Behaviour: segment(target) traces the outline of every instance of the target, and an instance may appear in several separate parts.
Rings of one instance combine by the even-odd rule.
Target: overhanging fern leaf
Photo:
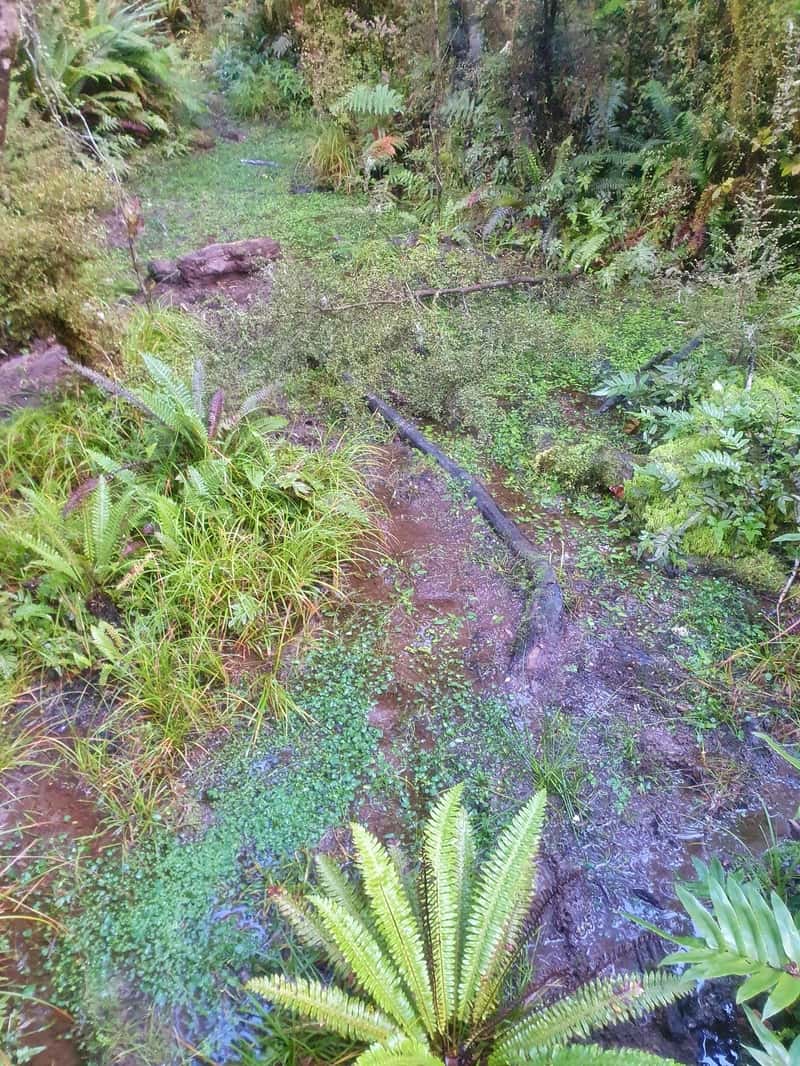
[[[690,978],[656,974],[624,974],[609,978],[601,978],[587,984],[575,993],[513,1024],[497,1043],[498,1061],[510,1063],[525,1062],[536,1049],[563,1044],[576,1037],[585,1038],[595,1029],[640,1017],[672,1002],[689,991],[693,983]]]
[[[471,911],[467,923],[467,934],[459,993],[459,1017],[478,1021],[494,1007],[498,974],[505,971],[505,956],[517,949],[517,939],[534,894],[536,862],[546,803],[546,794],[541,790],[531,798],[500,836],[496,850],[485,865],[475,889]]]
[[[352,829],[357,861],[375,922],[402,977],[409,989],[426,1032],[433,1034],[436,1030],[431,987],[425,961],[421,932],[411,904],[396,867],[386,849],[369,831],[354,823]]]
[[[678,1066],[674,1061],[636,1049],[608,1049],[593,1045],[575,1045],[577,1046],[538,1049],[523,1057],[507,1057],[498,1051],[489,1058],[489,1066],[556,1066]]]
[[[424,1044],[409,1040],[404,1040],[395,1046],[370,1048],[356,1059],[355,1066],[444,1066],[442,1060],[434,1056]]]
[[[269,1001],[284,1007],[300,1016],[323,1025],[339,1035],[368,1043],[386,1043],[401,1034],[389,1018],[354,997],[348,995],[332,985],[324,985],[319,982],[302,979],[291,981],[281,976],[272,976],[253,979],[247,983],[247,988]]]
[[[380,83],[374,86],[360,85],[353,86],[330,108],[334,114],[348,113],[374,118],[384,118],[403,111],[403,98],[401,94],[384,83]]]
[[[425,1038],[420,1027],[413,1007],[401,988],[400,976],[391,963],[384,949],[361,920],[349,913],[338,903],[321,896],[314,896],[312,900],[324,928],[350,966],[358,984],[376,1005],[394,1020],[407,1035],[417,1041]]]
[[[463,784],[446,792],[437,803],[425,828],[423,860],[424,864],[424,885],[426,900],[427,935],[432,963],[432,979],[437,1021],[440,1031],[444,1031],[449,1018],[455,1013],[458,975],[457,962],[461,945],[463,886],[464,872],[459,851],[459,822],[462,809]]]
[[[737,1002],[746,1002],[760,995],[769,994],[762,1013],[766,1020],[800,1000],[800,934],[794,919],[783,901],[773,892],[768,899],[759,885],[751,881],[741,882],[736,876],[710,870],[706,879],[706,889],[711,902],[711,911],[706,908],[695,893],[680,885],[676,892],[695,926],[698,937],[686,939],[687,949],[673,953],[662,961],[663,965],[688,964],[688,975],[694,979],[709,979],[727,976],[747,977],[737,991]]]

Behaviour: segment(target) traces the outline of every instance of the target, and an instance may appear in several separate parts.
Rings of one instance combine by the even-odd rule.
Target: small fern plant
[[[121,577],[132,565],[132,553],[123,552],[136,515],[135,489],[128,489],[113,501],[106,477],[101,475],[94,484],[90,500],[84,503],[80,513],[66,513],[41,492],[26,488],[21,490],[29,509],[23,528],[10,522],[2,533],[7,549],[22,551],[27,557],[26,568],[55,587],[77,591],[87,597]]]
[[[607,1051],[591,1045],[570,1046],[570,1040],[586,1038],[592,1030],[641,1016],[687,992],[687,980],[665,975],[622,975],[594,980],[576,992],[544,1007],[529,989],[516,1009],[501,1008],[504,988],[530,932],[538,853],[546,802],[545,792],[534,794],[499,837],[495,850],[481,870],[476,869],[472,826],[462,802],[462,784],[442,795],[425,826],[421,873],[416,887],[405,880],[398,862],[366,828],[353,824],[352,832],[361,886],[352,883],[328,857],[317,857],[320,891],[305,905],[279,890],[274,893],[277,906],[305,943],[323,952],[348,989],[333,983],[277,975],[252,979],[247,987],[266,999],[363,1047],[356,1066],[511,1066],[539,1063],[651,1066],[666,1060],[634,1050]]]
[[[90,368],[67,360],[69,367],[108,394],[126,401],[166,431],[173,440],[182,444],[191,460],[205,459],[217,452],[223,452],[244,420],[263,407],[273,393],[269,386],[248,396],[231,416],[225,414],[226,392],[218,387],[207,401],[203,361],[196,360],[191,383],[184,382],[165,362],[150,354],[143,354],[142,359],[149,378],[149,384],[135,391]],[[270,416],[261,420],[262,432],[274,432],[286,426],[286,419],[281,416]]]
[[[332,113],[339,118],[353,123],[366,138],[362,146],[361,159],[365,180],[368,182],[373,173],[391,164],[407,144],[404,135],[390,129],[396,118],[404,109],[402,94],[383,83],[373,86],[357,85],[348,90],[331,108]]]

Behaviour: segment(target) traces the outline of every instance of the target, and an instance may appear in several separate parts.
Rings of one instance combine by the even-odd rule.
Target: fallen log
[[[640,367],[636,372],[637,380],[641,381],[644,374],[656,368],[676,365],[686,359],[702,342],[702,337],[698,335],[676,352],[667,349],[658,353]],[[621,394],[607,397],[597,409],[597,414],[603,414],[614,408],[625,401],[626,397]]]
[[[380,415],[397,433],[402,439],[432,459],[451,477],[462,486],[492,530],[524,565],[532,581],[533,585],[518,632],[512,659],[513,663],[532,668],[542,647],[557,634],[563,615],[563,598],[554,569],[519,528],[499,507],[482,483],[470,475],[427,438],[395,409],[374,394],[368,394],[365,399],[369,410]]]
[[[466,286],[408,289],[404,292],[387,297],[377,298],[369,301],[339,305],[330,305],[325,302],[320,303],[320,309],[330,314],[358,308],[372,307],[378,305],[395,305],[408,301],[437,298],[443,296],[466,295],[487,291],[507,289],[514,287],[536,287],[550,282],[561,284],[575,280],[578,274],[574,272],[566,275],[545,276],[523,275],[475,283]]]

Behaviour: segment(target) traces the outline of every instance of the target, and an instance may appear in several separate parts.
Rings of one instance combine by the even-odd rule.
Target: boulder
[[[156,282],[172,281],[179,280],[179,276],[177,270],[177,264],[175,260],[159,259],[149,261],[147,265],[148,275]]]
[[[54,391],[61,385],[70,372],[64,361],[68,354],[67,350],[53,339],[36,342],[29,353],[0,361],[0,415],[16,407],[36,405],[45,395]]]
[[[281,252],[279,243],[271,238],[266,237],[241,240],[234,242],[211,244],[177,259],[177,270],[186,283],[209,281],[231,274],[245,275],[251,273],[267,262],[280,258]]]

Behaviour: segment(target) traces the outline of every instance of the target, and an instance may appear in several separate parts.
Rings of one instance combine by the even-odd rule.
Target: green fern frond
[[[194,411],[199,419],[204,420],[206,415],[204,402],[205,382],[205,371],[204,364],[202,359],[196,359],[194,363],[192,379],[192,402]]]
[[[444,1066],[443,1061],[431,1054],[430,1050],[423,1044],[409,1040],[404,1040],[395,1046],[370,1048],[356,1059],[354,1066]]]
[[[526,804],[500,836],[496,850],[485,865],[475,889],[471,910],[467,922],[467,934],[459,992],[459,1018],[480,1021],[494,1007],[498,991],[498,980],[505,969],[506,958],[516,951],[518,937],[531,904],[535,885],[536,858],[542,830],[546,799],[545,791],[538,791]]]
[[[229,466],[228,461],[222,458],[202,460],[187,467],[185,472],[181,477],[187,489],[187,494],[190,498],[189,502],[196,503],[207,502],[218,503],[227,479]]]
[[[459,817],[464,813],[462,805],[463,783],[444,793],[436,805],[425,827],[423,856],[424,870],[425,909],[432,967],[431,971],[437,1022],[440,1031],[445,1031],[448,1019],[456,1013],[458,982],[458,963],[465,915],[462,911],[464,871],[458,846]]]
[[[12,543],[34,555],[46,569],[64,577],[77,586],[86,590],[88,586],[87,578],[81,566],[77,555],[71,551],[66,555],[46,542],[42,537],[11,528],[4,531],[4,537]]]
[[[747,978],[737,990],[737,1002],[742,1003],[769,992],[762,1014],[766,1020],[800,1000],[800,933],[794,919],[783,901],[773,892],[768,900],[758,883],[740,881],[733,875],[709,873],[706,884],[711,903],[710,912],[688,888],[679,885],[675,891],[694,924],[698,937],[684,939],[687,949],[673,953],[662,960],[663,965],[688,964],[687,975],[694,979],[708,979],[726,976],[743,976]]]
[[[292,981],[280,976],[270,976],[250,980],[246,987],[270,1002],[277,1004],[302,1017],[322,1025],[341,1036],[370,1044],[385,1044],[401,1035],[389,1018],[370,1007],[362,1001],[346,994],[334,986],[303,979]]]
[[[357,862],[376,925],[402,978],[406,983],[426,1032],[432,1035],[436,1030],[432,992],[424,955],[422,935],[411,904],[396,867],[386,849],[369,831],[354,823],[352,830]]]
[[[316,865],[319,881],[329,899],[337,902],[344,910],[355,918],[365,920],[369,919],[367,902],[363,897],[329,856],[324,854],[319,854],[316,858]]]
[[[360,85],[353,86],[330,108],[334,114],[349,113],[374,118],[384,118],[403,111],[404,104],[402,94],[382,82],[374,86]]]
[[[533,1052],[544,1047],[562,1044],[576,1037],[587,1038],[593,1030],[637,1018],[669,1004],[690,990],[693,983],[690,978],[655,973],[651,974],[623,974],[590,982],[571,995],[514,1023],[498,1042],[496,1050],[502,1061],[509,1063],[525,1062]]]
[[[200,417],[195,411],[192,393],[190,388],[176,376],[169,366],[152,354],[144,353],[142,358],[152,382],[161,389],[163,393],[171,399],[175,405],[185,417],[195,419],[202,425]]]
[[[57,504],[41,491],[23,487],[20,491],[32,511],[34,532],[55,551],[66,559],[70,559],[80,571],[84,570],[83,562],[74,547],[69,528],[65,523],[63,513]]]
[[[84,549],[88,557],[93,564],[98,563],[98,551],[103,543],[103,539],[107,529],[110,514],[111,504],[108,483],[105,476],[101,475],[98,479],[96,487],[91,499],[91,504],[87,511],[87,523],[84,538]]]
[[[635,1049],[608,1049],[593,1045],[577,1045],[568,1047],[537,1049],[525,1057],[507,1057],[500,1053],[493,1054],[489,1060],[489,1066],[549,1066],[678,1066],[673,1060]]]
[[[101,527],[93,518],[93,531],[95,535],[94,551],[95,569],[98,577],[102,580],[108,570],[114,570],[119,561],[122,548],[130,529],[131,515],[134,493],[133,489],[128,489],[106,510]]]
[[[349,976],[351,969],[338,947],[328,934],[315,914],[311,913],[305,904],[280,888],[273,888],[270,893],[271,899],[279,913],[293,929],[301,942],[307,946],[323,952],[328,960],[339,973],[345,976]]]
[[[689,469],[693,472],[707,473],[712,471],[738,473],[742,471],[742,462],[729,453],[718,450],[705,449],[696,453]]]
[[[322,926],[349,964],[359,986],[380,1009],[393,1019],[408,1036],[420,1042],[424,1037],[413,1007],[402,990],[400,976],[388,958],[385,950],[362,921],[350,914],[338,903],[321,896],[313,896],[312,902],[318,913]]]

